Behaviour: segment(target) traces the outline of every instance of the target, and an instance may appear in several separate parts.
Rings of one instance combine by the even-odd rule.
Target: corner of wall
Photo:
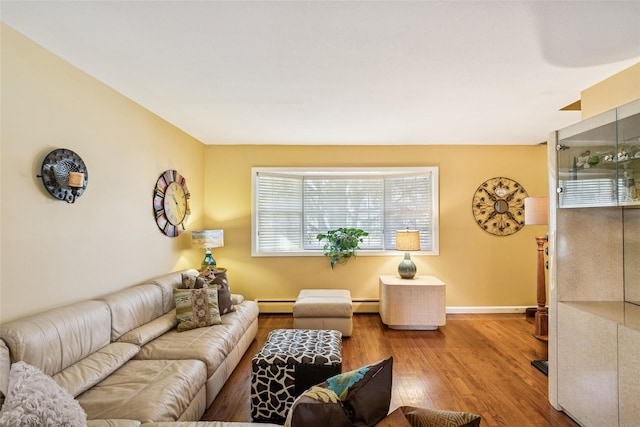
[[[581,112],[583,120],[614,108],[640,98],[640,61],[638,63],[620,72],[613,75],[581,92]]]

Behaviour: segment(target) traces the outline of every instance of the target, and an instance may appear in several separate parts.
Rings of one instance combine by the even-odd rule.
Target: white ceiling
[[[534,144],[547,140],[549,132],[580,120],[580,113],[558,110],[580,98],[580,91],[640,61],[640,1],[146,1],[1,1],[1,21],[180,128],[206,144]]]

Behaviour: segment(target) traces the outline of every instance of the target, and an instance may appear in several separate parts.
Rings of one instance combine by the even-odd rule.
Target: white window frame
[[[423,250],[412,252],[412,255],[430,255],[435,256],[439,255],[439,168],[432,166],[423,166],[419,167],[380,167],[376,168],[364,167],[252,167],[252,201],[251,224],[251,256],[256,257],[281,257],[304,256],[323,256],[322,249],[314,250],[310,249],[299,251],[292,251],[258,252],[257,232],[258,180],[258,174],[263,173],[299,176],[328,175],[339,177],[376,176],[382,177],[395,175],[399,176],[420,173],[426,173],[431,174],[431,186],[430,190],[432,199],[432,250]],[[398,251],[394,249],[378,250],[363,249],[358,251],[358,256],[376,256],[387,255],[398,256]]]

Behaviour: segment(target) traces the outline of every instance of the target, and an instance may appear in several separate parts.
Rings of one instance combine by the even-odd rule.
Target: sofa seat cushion
[[[300,292],[293,306],[293,318],[351,318],[353,314],[351,295],[349,290],[339,289],[302,289]]]
[[[53,376],[54,381],[71,393],[74,397],[89,389],[100,382],[123,365],[137,354],[139,347],[129,343],[112,343],[90,355],[59,373]]]
[[[168,359],[166,360],[196,359],[205,362],[207,366],[207,378],[211,377],[221,364],[234,348],[240,339],[258,315],[258,305],[253,301],[246,301],[236,306],[236,310],[223,316],[221,324],[203,328],[198,328],[180,332],[173,330],[159,337],[143,346],[135,358],[139,360]]]
[[[159,421],[176,421],[185,413],[207,381],[206,368],[202,362],[195,360],[131,360],[104,380],[77,398],[87,414],[88,419],[132,419],[144,422]]]

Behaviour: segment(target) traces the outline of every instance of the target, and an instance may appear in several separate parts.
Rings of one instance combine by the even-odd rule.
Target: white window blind
[[[286,252],[303,250],[301,230],[302,224],[302,181],[301,177],[292,176],[264,175],[259,176],[257,196],[257,201],[259,240],[259,251],[274,252]]]
[[[413,176],[391,177],[385,179],[385,230],[389,230],[385,235],[385,246],[389,248],[395,248],[395,231],[407,228],[420,231],[421,250],[434,250],[434,233],[429,231],[434,228],[434,200],[430,190],[432,186],[432,174],[422,174]]]
[[[363,250],[370,249],[383,250],[382,238],[383,232],[382,221],[384,213],[384,186],[382,177],[356,178],[345,178],[327,176],[323,177],[304,177],[304,209],[305,249],[321,249],[324,244],[316,239],[318,233],[325,233],[329,230],[342,227],[363,229],[369,233],[360,246]]]
[[[608,205],[612,206],[616,204],[616,188],[614,179],[605,178],[595,179],[569,180],[560,180],[559,183],[563,190],[560,194],[560,206],[565,207],[578,207],[598,205],[604,206]]]
[[[421,250],[438,254],[437,179],[437,168],[431,167],[412,168],[253,168],[252,251],[254,255],[269,255],[316,254],[321,253],[323,244],[315,237],[320,233],[342,227],[362,229],[369,233],[362,244],[360,253],[395,250],[395,231],[408,228],[420,231]]]

